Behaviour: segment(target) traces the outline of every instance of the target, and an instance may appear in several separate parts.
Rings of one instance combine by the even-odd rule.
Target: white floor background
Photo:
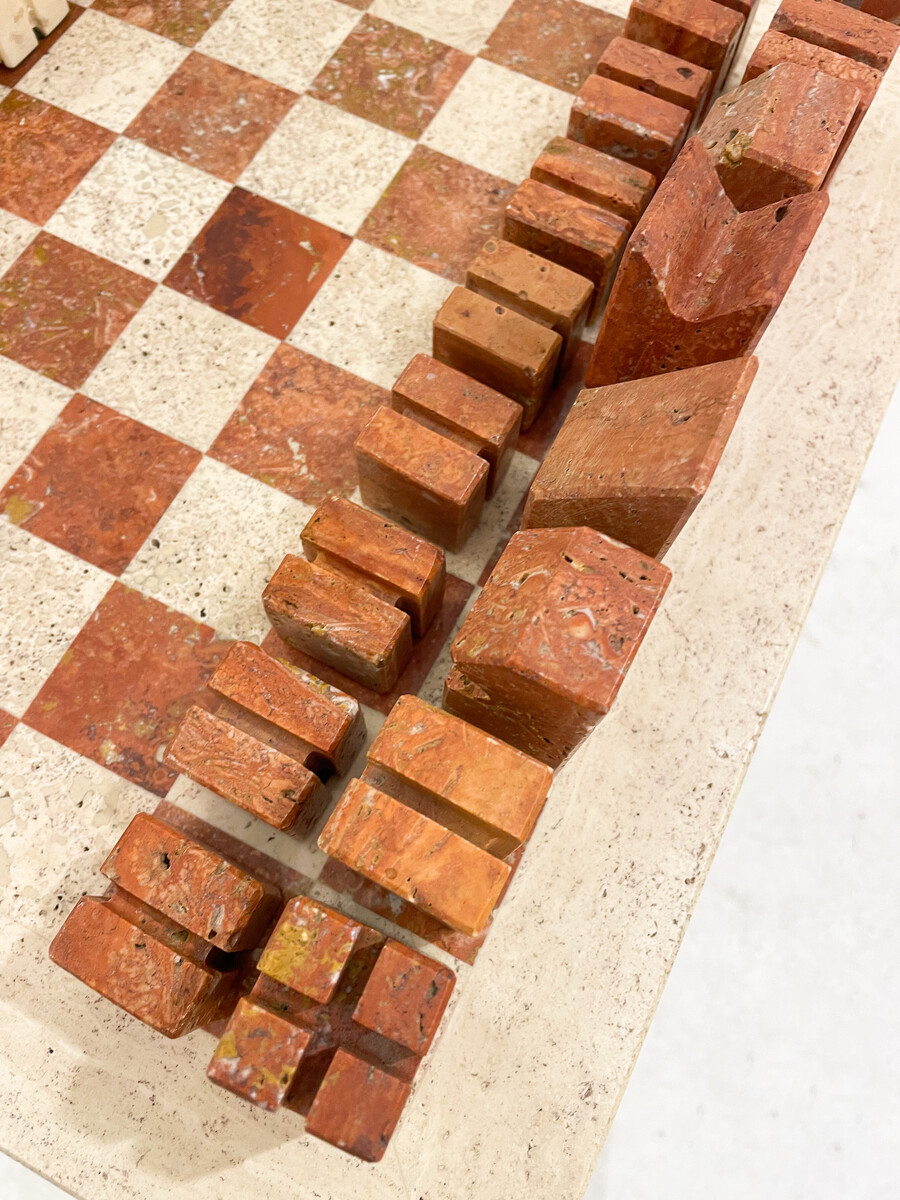
[[[584,1200],[897,1200],[900,1192],[900,740],[900,399],[895,397],[832,557],[604,1152]],[[0,1154],[0,1200],[60,1200],[64,1193]]]

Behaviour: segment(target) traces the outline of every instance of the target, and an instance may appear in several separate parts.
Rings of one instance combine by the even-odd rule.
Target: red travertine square
[[[467,268],[466,281],[467,288],[557,332],[564,343],[557,369],[558,374],[568,367],[587,321],[592,302],[594,288],[590,281],[570,270],[535,254],[518,245],[498,239],[488,240]]]
[[[378,692],[390,691],[412,654],[412,634],[409,616],[362,586],[317,564],[290,553],[282,561],[263,592],[263,606],[273,628],[284,641]]]
[[[318,778],[303,764],[195,704],[186,713],[164,755],[166,765],[189,776],[194,781],[278,829],[287,830],[294,825],[302,810],[315,804],[321,788]]]
[[[719,86],[732,62],[744,27],[743,14],[712,0],[632,0],[624,32],[625,37],[663,51],[709,70],[714,78],[713,91]]]
[[[631,230],[631,223],[618,216],[533,179],[527,179],[519,186],[507,206],[503,232],[505,239],[561,265],[590,280],[595,289],[591,316],[599,309],[606,297],[620,257]]]
[[[656,181],[653,175],[610,155],[561,136],[550,140],[536,160],[530,172],[530,178],[617,215],[632,225],[641,216],[656,186]]]
[[[890,64],[900,43],[900,30],[892,24],[834,0],[784,0],[772,18],[770,29],[808,43],[817,45],[884,72]]]
[[[596,67],[596,74],[688,110],[694,118],[703,110],[712,87],[713,79],[710,71],[686,60],[626,37],[616,37],[607,45]]]
[[[853,84],[794,63],[783,63],[716,99],[697,134],[715,165],[721,184],[732,203],[741,211],[762,207],[822,186],[855,115],[861,94]]]
[[[651,173],[659,180],[664,177],[685,139],[691,120],[691,113],[686,109],[611,79],[594,74],[588,77],[577,94],[570,113],[567,135],[570,139],[624,160]]]
[[[657,559],[666,552],[706,492],[758,367],[756,358],[750,356],[585,391],[580,394],[531,485],[522,522],[523,529],[588,526]]]
[[[281,899],[276,890],[216,853],[146,813],[134,817],[101,867],[101,872],[124,891],[219,949],[229,953],[255,947]]]
[[[317,771],[329,768],[339,774],[346,772],[365,739],[365,724],[358,702],[338,689],[299,669],[271,657],[251,642],[235,642],[209,680],[208,687],[236,705],[263,719],[298,741],[298,752],[308,749],[304,764]]]
[[[485,459],[488,465],[487,498],[491,497],[503,479],[511,462],[521,426],[523,411],[522,406],[496,390],[425,354],[416,354],[393,385],[392,398],[393,409],[440,433]]]
[[[414,811],[378,789],[355,778],[347,786],[319,839],[319,847],[326,853],[462,933],[473,934],[483,931],[511,873],[510,866],[429,818]]]
[[[259,971],[282,984],[322,1004],[329,1002],[333,997],[343,971],[359,939],[363,926],[337,912],[303,896],[299,896],[289,901],[263,951],[258,964]]]
[[[275,1111],[284,1101],[293,1083],[303,1055],[313,1040],[313,1034],[293,1023],[288,1017],[277,1014],[248,998],[241,998],[238,1003],[218,1044],[207,1069],[207,1077],[213,1082],[267,1111]]]
[[[310,561],[355,580],[374,594],[408,614],[416,639],[423,636],[439,613],[443,602],[446,579],[446,562],[444,552],[430,542],[342,497],[332,496],[322,503],[307,523],[301,534],[304,552]],[[519,408],[506,401],[518,414]]]
[[[529,429],[552,389],[563,343],[558,334],[516,312],[465,288],[456,287],[444,303],[433,322],[433,354],[436,359],[484,383],[521,404],[523,409],[522,428]]]
[[[451,440],[382,405],[355,443],[361,497],[366,504],[402,521],[422,535],[452,551],[460,550],[478,523],[485,499],[488,471],[485,460]]]
[[[590,388],[751,354],[792,281],[828,204],[827,194],[818,191],[745,213],[738,213],[722,189],[713,164],[697,137],[689,140],[631,238],[608,303],[585,379]]]
[[[357,1023],[421,1056],[427,1052],[435,1036],[455,983],[453,972],[400,943],[388,941],[381,950],[354,1011],[353,1018]]]
[[[666,566],[589,528],[526,530],[513,535],[450,647],[453,662],[466,677],[483,688],[490,698],[525,714],[530,727],[544,743],[543,761],[556,765],[563,761],[611,706],[672,576]]]
[[[507,745],[412,695],[399,698],[368,751],[367,761],[384,775],[389,790],[405,801],[410,786],[432,800],[467,817],[489,833],[492,841],[481,845],[504,858],[530,837],[547,797],[553,775],[546,767]]]
[[[411,1088],[405,1082],[347,1051],[339,1049],[333,1057],[308,1114],[306,1122],[307,1132],[368,1162],[377,1162],[382,1158],[407,1100]]]

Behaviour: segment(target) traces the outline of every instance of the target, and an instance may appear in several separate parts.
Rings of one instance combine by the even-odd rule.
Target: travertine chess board
[[[325,1197],[577,1200],[604,1139],[767,711],[900,367],[900,256],[896,236],[900,83],[893,68],[831,185],[831,207],[760,349],[759,374],[708,496],[666,559],[675,579],[613,712],[562,771],[478,964],[463,966],[448,1016],[384,1161],[373,1168],[306,1137],[292,1113],[260,1114],[205,1082],[209,1035],[168,1044],[49,964],[47,944],[131,815],[167,799],[310,878],[317,897],[373,922],[337,878],[319,880],[324,860],[313,839],[280,835],[166,769],[161,750],[232,637],[272,641],[259,599],[263,586],[326,494],[355,495],[352,442],[411,355],[429,347],[431,319],[487,236],[496,233],[504,202],[549,137],[563,132],[572,95],[622,18],[573,0],[436,3],[431,0],[245,0],[140,5],[101,0],[79,9],[17,70],[1,72],[0,139],[0,511],[0,702],[6,739],[0,751],[0,1146],[81,1197]],[[517,520],[527,486],[581,380],[588,345],[582,346],[550,411],[522,438],[510,473],[463,552],[449,556],[448,603],[392,695],[360,695],[371,734],[401,690],[437,700],[448,663],[446,645]],[[375,76],[363,67],[361,47],[376,44],[387,66]],[[764,0],[744,60],[776,6]]]

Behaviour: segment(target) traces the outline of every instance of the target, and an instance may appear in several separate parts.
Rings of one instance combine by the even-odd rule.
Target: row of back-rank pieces
[[[709,0],[634,0],[623,37],[612,41],[574,102],[567,137],[552,140],[508,205],[502,239],[488,241],[434,321],[433,357],[416,355],[356,443],[362,500],[403,526],[338,497],[325,501],[302,532],[306,558],[288,554],[263,594],[273,629],[292,647],[378,693],[389,691],[443,603],[446,549],[460,549],[509,465],[518,432],[534,422],[590,319],[609,295],[586,383],[530,488],[521,531],[513,535],[452,644],[443,711],[406,694],[397,702],[321,833],[319,846],[388,900],[382,913],[412,911],[463,940],[483,935],[543,807],[553,772],[609,709],[669,582],[662,557],[705,492],[756,371],[752,351],[790,284],[828,203],[822,189],[871,102],[900,37],[896,26],[831,0],[785,0],[752,57],[741,86],[708,106],[733,59],[750,11],[740,0],[727,9]],[[283,903],[279,890],[184,833],[143,814],[132,822],[102,869],[113,885],[106,897],[81,900],[51,946],[54,960],[147,1024],[173,1038],[222,1017],[229,1018],[208,1070],[212,1080],[267,1110],[283,1105],[306,1116],[307,1131],[367,1160],[381,1158],[453,987],[453,971],[304,896]],[[166,753],[169,765],[280,830],[309,830],[323,810],[325,776],[346,771],[365,738],[360,707],[354,698],[246,642],[235,643],[209,681],[209,703],[189,709]]]

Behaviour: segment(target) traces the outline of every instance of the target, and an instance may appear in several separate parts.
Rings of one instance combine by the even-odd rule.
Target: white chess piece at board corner
[[[68,13],[68,0],[0,0],[0,61],[7,68],[17,67],[37,46],[39,41],[36,31],[46,36],[62,22]]]

